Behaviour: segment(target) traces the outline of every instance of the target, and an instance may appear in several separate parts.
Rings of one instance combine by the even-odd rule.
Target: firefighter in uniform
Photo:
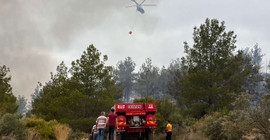
[[[167,120],[166,130],[167,136],[166,135],[166,140],[171,140],[172,130],[172,125],[171,125],[169,120]]]

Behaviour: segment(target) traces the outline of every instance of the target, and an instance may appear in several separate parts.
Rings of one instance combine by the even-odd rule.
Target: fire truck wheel
[[[154,135],[153,131],[149,131],[148,134],[148,140],[154,140]]]

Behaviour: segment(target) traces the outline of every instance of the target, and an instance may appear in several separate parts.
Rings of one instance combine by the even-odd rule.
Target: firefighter
[[[166,140],[171,140],[172,130],[172,125],[171,125],[169,120],[167,120],[166,130],[167,136],[166,135]]]

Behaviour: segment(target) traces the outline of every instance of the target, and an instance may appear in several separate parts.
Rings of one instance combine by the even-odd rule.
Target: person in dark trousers
[[[109,132],[109,140],[114,140],[114,134],[115,128],[117,128],[118,121],[117,120],[117,115],[115,114],[115,110],[113,107],[111,110],[111,113],[108,114],[108,118]]]
[[[169,120],[167,120],[166,130],[167,136],[166,135],[166,140],[171,140],[172,130],[172,125],[171,125]]]
[[[93,135],[93,140],[97,140],[98,133],[99,133],[95,124],[92,128],[91,133],[92,137]]]

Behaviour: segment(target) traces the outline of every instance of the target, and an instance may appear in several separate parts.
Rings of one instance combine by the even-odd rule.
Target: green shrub
[[[23,135],[25,130],[25,128],[20,120],[19,116],[15,114],[11,114],[7,113],[8,114],[3,115],[0,120],[0,137],[2,136],[4,136],[0,139],[4,139],[3,137],[5,137],[5,139],[12,138],[19,140],[23,139]]]
[[[27,118],[24,119],[25,126],[29,128],[28,130],[27,137],[30,138],[35,137],[33,136],[38,137],[42,139],[51,139],[49,140],[56,139],[67,139],[72,131],[72,129],[68,126],[64,124],[61,124],[55,120],[52,120],[48,122],[40,118],[38,118],[35,116]],[[82,119],[83,122],[86,122],[84,121],[86,120]],[[90,130],[90,125],[89,128]]]
[[[46,138],[55,139],[54,128],[55,125],[59,123],[55,120],[47,122],[45,120],[38,118],[35,117],[35,116],[30,118],[26,118],[25,117],[24,122],[27,127],[36,129],[42,138]]]
[[[215,139],[219,140],[220,139],[225,138],[225,136],[223,132],[222,123],[225,121],[221,114],[217,113],[212,115],[207,116],[205,122],[206,120],[206,125],[207,125],[205,130],[205,134],[211,139]]]
[[[249,116],[251,120],[250,122],[250,126],[258,131],[259,135],[262,135],[265,139],[269,140],[270,138],[270,94],[266,94],[263,98],[258,107],[254,108],[251,108],[249,111]]]
[[[155,99],[149,96],[145,96],[147,97],[138,98],[134,99],[133,102],[134,103],[152,103],[156,102]]]
[[[162,115],[158,112],[155,114],[157,125],[158,123],[158,126],[156,130],[157,133],[160,133],[165,132],[166,121]]]
[[[195,124],[197,124],[195,123],[199,120],[198,119],[191,117],[185,117],[183,120],[183,125],[186,126],[191,126]]]
[[[216,112],[212,114],[206,116],[204,121],[205,125],[204,124],[205,127],[204,131],[206,136],[207,136],[212,140],[230,140],[241,139],[243,135],[247,132],[247,129],[249,129],[246,118],[242,118],[241,112],[235,110],[233,111],[232,111],[228,114],[227,115],[219,112]]]

